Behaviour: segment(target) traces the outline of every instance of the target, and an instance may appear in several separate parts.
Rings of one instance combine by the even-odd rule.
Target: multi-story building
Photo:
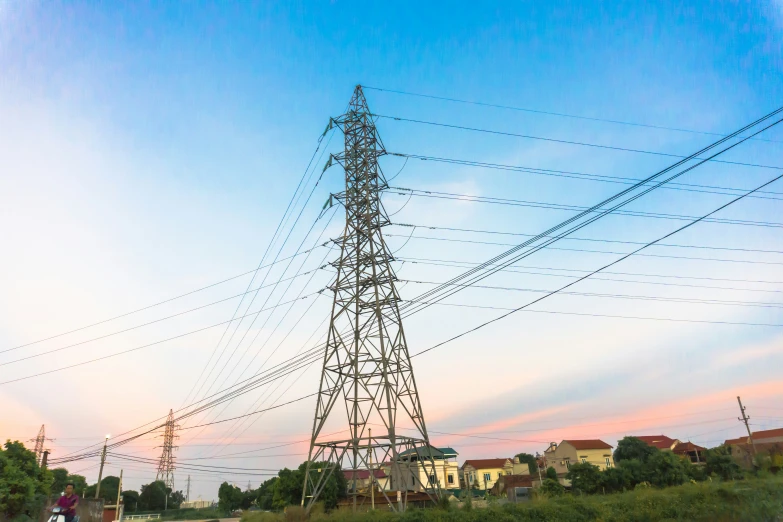
[[[389,490],[412,491],[419,491],[439,489],[454,489],[459,487],[459,468],[456,460],[458,453],[452,448],[436,448],[432,447],[432,461],[429,460],[429,456],[422,453],[423,449],[405,451],[399,454],[399,461],[403,476],[397,476],[390,462],[384,463],[382,467],[385,472],[390,478],[388,486]]]
[[[463,486],[471,489],[476,488],[482,490],[487,490],[491,489],[499,478],[504,475],[511,475],[513,467],[513,460],[508,458],[496,458],[492,459],[478,459],[466,460],[461,468],[462,474],[461,478]]]
[[[549,447],[544,453],[546,467],[553,467],[558,475],[567,473],[571,465],[577,463],[589,463],[597,466],[603,470],[614,466],[612,451],[612,446],[601,440],[596,439],[584,440],[564,440],[559,444],[552,442]]]

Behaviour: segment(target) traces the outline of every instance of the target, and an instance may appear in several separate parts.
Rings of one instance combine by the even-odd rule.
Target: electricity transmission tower
[[[165,426],[165,430],[163,436],[163,440],[162,451],[157,470],[156,481],[162,480],[169,489],[173,492],[174,488],[174,452],[176,448],[174,445],[174,439],[180,437],[174,433],[179,427],[174,421],[173,410],[170,410]]]
[[[36,460],[40,466],[42,463],[42,458],[45,450],[44,446],[47,440],[52,441],[54,440],[46,438],[45,433],[45,425],[42,425],[35,439],[30,439],[30,442],[35,442],[34,452],[36,456]]]
[[[391,489],[397,491],[394,501],[382,490],[381,495],[392,509],[404,511],[409,491],[425,491],[433,500],[440,487],[431,481],[435,473],[433,458],[398,306],[399,296],[395,287],[396,276],[390,264],[393,259],[380,231],[390,221],[380,200],[380,193],[388,187],[377,159],[386,153],[361,88],[356,86],[347,113],[331,120],[329,128],[338,127],[344,134],[345,151],[330,157],[345,169],[346,192],[334,196],[346,207],[346,224],[341,240],[340,260],[332,265],[337,269],[331,317],[327,335],[320,386],[316,406],[302,501],[309,511],[336,470],[352,471],[369,469],[371,463],[390,463]],[[331,427],[347,427],[350,435],[336,440],[322,440],[322,431],[327,424]],[[349,483],[354,509],[369,496],[357,490],[356,473],[348,474],[354,478]],[[398,425],[411,430],[411,435],[398,435]],[[366,431],[368,426],[377,425],[370,437]],[[345,409],[335,405],[344,402]]]

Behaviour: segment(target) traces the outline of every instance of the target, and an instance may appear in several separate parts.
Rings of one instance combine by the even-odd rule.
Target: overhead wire
[[[454,278],[450,282],[458,282],[466,278],[472,282],[477,282],[495,273],[500,269],[515,263],[598,220],[619,208],[630,203],[670,181],[677,178],[707,162],[709,158],[701,159],[696,163],[658,182],[598,213],[591,215],[596,208],[604,208],[608,204],[632,192],[644,184],[683,165],[692,159],[720,145],[732,137],[730,136],[712,144],[686,158],[650,176],[636,185],[625,190],[570,218],[534,237],[500,254]],[[427,300],[438,293],[438,299],[443,299],[459,291],[459,288],[449,291],[444,291],[445,287],[437,287],[418,297]],[[739,135],[782,112],[783,106],[735,132],[734,135]],[[749,137],[744,138],[714,153],[709,157],[715,157],[728,151],[746,141]],[[551,235],[558,230],[578,221],[585,216],[589,217],[555,236],[538,244],[538,240]],[[752,133],[753,137],[778,124],[783,120],[778,120]],[[504,260],[499,267],[487,268],[500,260]],[[423,305],[417,309],[414,304],[413,311],[417,311],[431,305]],[[532,248],[517,254],[517,252],[529,246]],[[406,310],[405,314],[410,315],[410,311]]]
[[[495,322],[503,319],[517,312],[525,309],[580,282],[605,269],[615,265],[634,255],[640,251],[658,242],[666,239],[700,222],[704,219],[718,212],[743,199],[745,195],[741,195],[713,210],[673,231],[668,233],[609,263],[541,297],[527,303],[508,312],[461,333],[431,347],[414,354],[412,358],[421,355],[455,340]],[[783,178],[783,174],[773,178],[747,193],[750,194],[757,190],[761,189]]]
[[[397,121],[445,128],[512,137],[594,148],[674,158],[700,160],[705,158],[686,156],[662,152],[600,144],[531,135],[452,124],[373,113],[374,117]],[[710,158],[705,160],[717,163],[758,168],[778,170],[783,170],[783,166],[757,164],[724,160]],[[742,137],[737,133],[730,135],[726,135],[723,139],[738,137],[745,141],[753,137]]]
[[[643,180],[639,178],[595,174],[535,167],[512,165],[451,158],[393,152],[387,152],[389,155],[412,159],[481,168],[491,170],[517,172],[570,179],[628,185],[633,185]],[[673,182],[660,188],[667,190],[671,190],[722,195],[736,195],[744,189],[709,185],[678,182]],[[783,192],[769,191],[762,191],[750,197],[755,199],[782,200]],[[763,196],[759,194],[768,194],[771,196]]]
[[[520,107],[476,101],[433,95],[363,85],[362,88],[366,90],[372,90],[422,98],[479,106],[509,110],[530,113],[606,123],[679,132],[722,137],[726,135],[719,133],[674,127],[604,118],[594,117]],[[754,140],[775,143],[781,143],[781,141],[755,137]]]

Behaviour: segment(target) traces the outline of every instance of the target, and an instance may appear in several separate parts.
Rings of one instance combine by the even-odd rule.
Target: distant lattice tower
[[[173,410],[170,410],[165,427],[163,438],[162,452],[159,463],[156,477],[156,481],[163,481],[166,487],[174,491],[174,478],[175,462],[174,451],[178,448],[174,444],[174,440],[179,437],[175,433],[179,426],[174,421]]]
[[[35,443],[34,451],[38,464],[41,465],[42,461],[43,454],[45,450],[44,446],[47,440],[52,441],[53,439],[46,438],[45,433],[45,425],[42,425],[35,439],[30,439],[30,441]]]
[[[333,264],[338,272],[332,290],[334,294],[332,311],[324,354],[320,388],[315,410],[308,462],[304,480],[302,503],[309,511],[336,470],[343,470],[348,476],[354,510],[360,504],[374,502],[374,497],[360,492],[356,479],[358,472],[388,461],[390,468],[390,492],[382,487],[377,499],[395,510],[404,511],[409,491],[424,492],[434,500],[440,493],[440,485],[434,482],[434,451],[430,444],[398,305],[400,298],[395,285],[397,279],[391,265],[392,257],[380,230],[390,223],[379,196],[388,186],[377,160],[386,153],[361,88],[357,85],[346,114],[331,120],[330,127],[338,127],[344,134],[344,151],[330,158],[345,168],[345,192],[335,196],[345,205],[346,217],[339,261]],[[336,440],[329,438],[321,432],[327,424],[336,427],[343,426],[349,434]],[[403,436],[398,432],[401,428],[411,430]],[[370,436],[367,426],[374,426]]]

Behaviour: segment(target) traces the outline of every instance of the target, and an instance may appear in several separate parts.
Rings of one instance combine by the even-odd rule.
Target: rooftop
[[[478,459],[466,460],[463,465],[463,468],[468,465],[470,465],[476,469],[503,468],[510,459],[506,458],[495,458],[493,459]]]
[[[650,436],[633,436],[641,440],[650,446],[660,449],[671,449],[677,440],[664,435],[654,435]]]
[[[358,480],[364,480],[370,478],[370,470],[345,470],[344,475],[347,480],[352,480],[355,478]],[[374,469],[374,477],[377,479],[388,477],[387,476],[384,470],[380,469]]]
[[[562,442],[568,443],[578,450],[605,449],[612,449],[612,446],[605,442],[599,439],[589,439],[585,440],[563,440]]]

